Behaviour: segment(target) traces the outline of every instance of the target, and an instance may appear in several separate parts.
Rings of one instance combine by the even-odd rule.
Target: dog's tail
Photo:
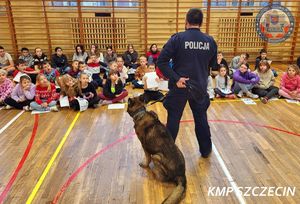
[[[179,204],[182,199],[183,199],[186,189],[187,180],[186,182],[186,177],[185,175],[183,176],[179,176],[176,178],[176,182],[177,186],[176,187],[173,191],[162,203],[163,204]]]

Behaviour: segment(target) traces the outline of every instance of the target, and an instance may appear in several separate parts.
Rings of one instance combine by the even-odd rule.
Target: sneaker
[[[27,111],[31,111],[33,109],[29,106],[25,106],[24,105],[23,110]]]
[[[268,98],[266,97],[262,97],[261,100],[262,103],[266,104],[268,102]]]
[[[237,95],[238,98],[242,98],[243,96],[243,91],[242,90],[240,91],[239,92]]]
[[[57,106],[52,106],[51,108],[50,106],[50,111],[54,112],[58,112],[58,110]]]
[[[7,110],[9,110],[13,108],[12,106],[8,105],[6,105],[5,108]]]
[[[255,99],[259,98],[259,96],[250,92],[249,90],[246,94],[248,97]]]
[[[234,94],[231,94],[224,96],[229,99],[235,99],[236,98]]]

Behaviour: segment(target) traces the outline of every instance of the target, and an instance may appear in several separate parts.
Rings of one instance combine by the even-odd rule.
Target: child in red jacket
[[[56,89],[54,84],[49,82],[45,76],[46,75],[40,74],[37,77],[36,88],[36,92],[35,101],[30,103],[30,106],[32,110],[43,111],[58,111],[58,109],[56,105],[58,97],[57,92],[56,94]]]

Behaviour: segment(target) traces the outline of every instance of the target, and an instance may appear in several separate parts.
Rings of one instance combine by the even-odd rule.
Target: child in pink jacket
[[[300,82],[299,67],[296,65],[289,65],[286,73],[283,74],[280,87],[279,94],[280,95],[286,98],[300,101]]]

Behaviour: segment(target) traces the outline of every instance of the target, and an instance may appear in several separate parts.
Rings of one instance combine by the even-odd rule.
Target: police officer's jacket
[[[172,89],[176,87],[176,83],[180,77],[187,77],[197,85],[201,91],[206,91],[209,72],[209,67],[213,67],[216,66],[217,56],[217,47],[216,43],[212,37],[207,35],[203,33],[197,28],[190,28],[185,31],[173,35],[164,46],[158,59],[157,65],[164,75],[165,76],[170,79],[169,84],[169,89]],[[172,70],[169,66],[169,60],[172,59],[174,64]]]

